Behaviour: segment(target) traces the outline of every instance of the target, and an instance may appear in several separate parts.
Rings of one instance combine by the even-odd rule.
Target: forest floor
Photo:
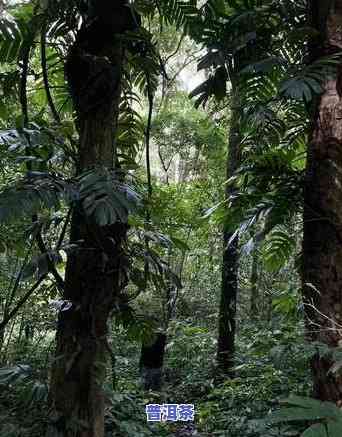
[[[213,359],[215,352],[214,332],[207,328],[185,324],[177,327],[177,336],[170,341],[167,353],[165,384],[161,392],[146,392],[141,389],[137,373],[138,346],[122,351],[117,356],[117,391],[113,392],[108,383],[107,394],[110,401],[107,407],[106,421],[107,431],[106,437],[191,437],[248,437],[297,436],[299,432],[288,428],[271,428],[267,422],[267,416],[271,410],[279,408],[279,400],[285,398],[291,393],[308,396],[310,392],[307,354],[303,340],[301,324],[278,323],[265,326],[250,326],[238,335],[236,377],[216,385],[215,380],[215,367]],[[29,384],[19,378],[18,382],[5,386],[0,386],[0,437],[42,437],[46,421],[44,403],[44,399],[39,400],[39,387],[44,387],[36,381]],[[144,406],[149,403],[191,403],[195,405],[195,423],[170,422],[147,424]]]

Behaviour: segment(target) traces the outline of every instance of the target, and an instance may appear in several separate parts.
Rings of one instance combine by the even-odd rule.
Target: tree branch
[[[44,23],[41,33],[41,43],[40,41],[41,49],[41,62],[43,77],[44,86],[48,103],[52,114],[56,122],[60,124],[61,120],[58,112],[54,104],[50,89],[49,82],[47,66],[46,53],[46,23]]]
[[[64,282],[62,278],[57,271],[53,261],[50,256],[40,232],[39,231],[36,238],[39,249],[43,253],[41,254],[46,254],[47,258],[47,262],[49,271],[51,272],[55,279],[58,287],[61,290],[65,289],[64,288]]]
[[[0,324],[0,332],[5,329],[7,325],[23,306],[43,281],[46,278],[47,274],[46,274],[37,280],[37,281],[27,292],[19,301],[12,311],[10,311]]]

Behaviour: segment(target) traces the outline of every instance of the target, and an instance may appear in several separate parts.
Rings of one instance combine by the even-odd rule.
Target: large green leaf
[[[198,0],[162,0],[158,2],[161,15],[161,20],[165,21],[168,24],[174,25],[178,28],[184,27],[186,29],[190,27],[198,15],[198,11],[196,5]]]
[[[341,52],[332,56],[322,58],[305,67],[300,66],[298,73],[292,77],[285,79],[281,85],[280,84],[279,93],[284,97],[296,100],[302,100],[308,102],[312,100],[315,95],[320,95],[323,91],[323,83],[329,75],[334,74],[334,72],[341,61]]]
[[[309,398],[293,396],[283,402],[294,407],[285,408],[273,413],[271,417],[271,422],[304,421],[327,419],[339,420],[342,416],[341,412],[334,403],[321,401]]]
[[[20,364],[10,367],[6,367],[0,368],[0,384],[12,384],[18,382],[23,382],[27,380],[31,377],[32,373],[32,369],[27,365],[21,365]]]
[[[7,188],[0,192],[0,222],[7,222],[14,219],[31,216],[35,214],[43,208],[51,208],[58,205],[64,190],[55,180],[44,173],[32,173],[30,178],[26,178],[19,182],[15,185]]]
[[[11,16],[7,15],[7,16],[0,19],[0,62],[5,63],[9,63],[17,60],[21,45],[23,39],[22,34],[17,22]]]
[[[303,437],[329,437],[327,433],[327,429],[326,428],[323,424],[319,423],[311,426],[300,436]]]
[[[305,430],[301,437],[340,437],[342,430],[342,413],[338,407],[332,402],[324,402],[314,399],[296,396],[292,396],[283,402],[289,405],[292,406],[273,413],[270,418],[270,422],[274,423],[285,422],[319,422],[313,424]]]
[[[98,170],[89,171],[83,174],[78,178],[79,182],[79,188],[80,198],[84,210],[86,214],[97,222],[101,226],[109,225],[119,221],[123,223],[127,222],[129,213],[133,212],[136,208],[139,198],[135,190],[117,179],[111,172],[105,169],[96,169]]]
[[[288,230],[284,226],[278,227],[271,231],[271,232],[267,237],[266,241],[264,245],[264,259],[266,268],[270,271],[277,271],[286,264],[296,246],[296,238],[289,234]]]
[[[327,424],[328,437],[338,437],[342,436],[342,416],[339,420],[333,421],[329,421]]]

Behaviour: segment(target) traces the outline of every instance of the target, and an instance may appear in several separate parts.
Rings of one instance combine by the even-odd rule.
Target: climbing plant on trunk
[[[223,251],[222,274],[218,327],[217,360],[219,366],[224,372],[232,375],[232,369],[234,365],[236,314],[236,305],[238,282],[238,238],[234,236],[228,224],[224,225],[223,236]],[[241,111],[239,91],[232,78],[232,114],[230,122],[230,129],[228,145],[227,162],[227,181],[231,178],[240,165],[241,154],[240,147],[240,133]],[[233,184],[226,184],[226,200],[231,199],[236,189]]]
[[[50,403],[54,413],[52,426],[62,437],[102,437],[104,433],[104,397],[102,389],[105,374],[107,351],[107,323],[120,292],[126,284],[126,259],[124,251],[127,224],[121,221],[104,225],[85,213],[83,205],[80,201],[74,209],[71,226],[71,243],[78,246],[69,254],[67,263],[63,299],[73,304],[69,310],[61,312],[58,320],[56,355],[52,371],[50,391]],[[66,75],[77,116],[77,126],[79,133],[78,174],[91,170],[114,180],[121,178],[116,152],[115,139],[119,109],[124,56],[123,35],[136,27],[136,20],[125,0],[121,0],[114,3],[94,2],[86,12],[86,17],[69,52],[65,67]]]
[[[341,192],[342,176],[341,172],[342,158],[342,135],[340,115],[342,107],[341,89],[342,77],[341,62],[336,75],[326,72],[322,94],[312,109],[310,138],[308,146],[304,202],[303,266],[302,271],[303,291],[307,320],[307,330],[310,340],[320,342],[331,348],[341,347],[341,334],[342,308],[341,290],[342,284],[342,203]],[[324,2],[321,6],[311,0],[309,3],[309,17],[311,24],[317,31],[319,36],[310,43],[310,55],[312,63],[320,57],[340,52],[342,48],[342,0]],[[314,395],[321,400],[327,400],[342,404],[342,379],[339,373],[333,371],[334,360],[332,354],[321,355],[317,352],[312,361]]]

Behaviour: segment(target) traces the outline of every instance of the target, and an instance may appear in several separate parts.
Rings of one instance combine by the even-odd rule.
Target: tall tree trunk
[[[5,329],[0,329],[0,365],[2,362],[2,351],[4,343],[5,337]]]
[[[69,255],[66,269],[64,299],[72,302],[72,308],[60,313],[57,334],[56,356],[52,371],[50,391],[50,398],[54,422],[52,426],[54,432],[63,437],[104,437],[104,398],[102,386],[104,380],[107,360],[107,322],[114,307],[117,297],[125,282],[123,265],[125,258],[123,251],[127,228],[126,224],[118,222],[112,225],[100,226],[86,217],[80,204],[74,211],[71,227],[71,242],[78,244],[78,248]],[[82,26],[70,52],[66,66],[66,74],[77,114],[77,123],[80,137],[79,146],[79,173],[91,168],[100,167],[112,170],[116,163],[115,138],[120,99],[122,66],[124,53],[120,36],[127,30],[132,28],[125,0],[118,0],[114,2],[100,2],[93,7],[93,14]],[[47,435],[55,435],[50,428]]]
[[[335,78],[327,74],[323,92],[313,112],[311,136],[308,147],[304,207],[303,272],[302,270],[303,296],[306,310],[308,335],[311,340],[321,342],[330,347],[342,346],[341,332],[342,314],[342,189],[342,125],[341,121],[342,105],[341,89],[342,79],[342,62]],[[319,5],[313,0],[309,2],[309,15],[313,25],[320,33],[320,38],[311,43],[311,56],[312,60],[324,55],[340,52],[342,48],[342,0],[323,2]],[[333,364],[333,358],[317,354],[312,361],[312,366],[315,397],[342,405],[342,376],[329,370]]]
[[[219,367],[222,372],[233,377],[232,369],[234,365],[235,339],[236,315],[236,304],[238,281],[238,239],[236,238],[229,244],[232,234],[232,232],[226,224],[223,234],[223,254],[222,271],[221,294],[219,312],[217,362]],[[241,115],[240,100],[238,97],[238,90],[233,88],[232,111],[229,139],[227,161],[227,180],[231,177],[240,165],[240,113]],[[226,194],[227,199],[233,194],[235,190],[234,186],[227,185]]]
[[[251,276],[250,283],[251,281],[250,298],[250,314],[252,319],[256,319],[258,314],[258,250],[255,248],[252,255],[252,265]]]

